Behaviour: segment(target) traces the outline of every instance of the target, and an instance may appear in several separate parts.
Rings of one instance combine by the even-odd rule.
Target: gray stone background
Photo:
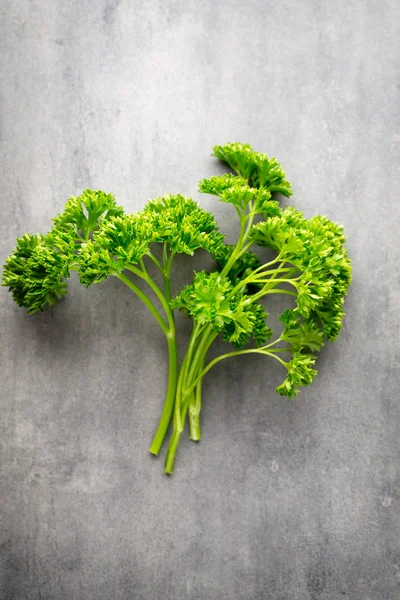
[[[1,421],[1,549],[0,596],[2,600],[260,599],[271,600],[395,600],[400,598],[399,385],[399,142],[400,5],[397,0],[331,1],[153,1],[5,0],[1,1],[0,148],[1,258],[11,253],[17,235],[46,230],[67,198],[88,187],[112,191],[129,211],[140,209],[148,198],[173,191],[191,195],[214,212],[230,240],[238,233],[233,209],[197,192],[197,180],[224,170],[210,155],[213,144],[241,140],[281,160],[294,187],[293,203],[309,217],[320,212],[345,225],[355,278],[346,305],[347,318],[339,343],[327,347],[318,359],[319,377],[292,402],[274,395],[283,372],[261,356],[221,362],[207,377],[204,392],[203,440],[198,446],[183,438],[172,479],[162,475],[163,457],[157,461],[146,452],[161,408],[166,379],[166,342],[145,308],[118,280],[84,290],[73,277],[67,299],[54,309],[30,318],[14,305],[5,288],[1,289]],[[205,255],[177,261],[175,290],[190,279],[193,268],[205,264]],[[181,344],[187,339],[188,323],[181,317]]]

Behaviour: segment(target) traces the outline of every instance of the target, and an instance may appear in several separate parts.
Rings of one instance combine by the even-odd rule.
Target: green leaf
[[[217,176],[202,180],[199,185],[200,192],[213,194],[219,196],[221,201],[232,204],[238,209],[240,214],[244,214],[248,205],[253,201],[252,210],[255,214],[263,214],[265,218],[272,216],[280,216],[279,202],[271,200],[271,194],[269,190],[265,188],[250,187],[245,179],[239,176],[235,176],[230,174],[225,175]]]
[[[289,343],[292,351],[298,351],[305,349],[315,352],[320,350],[324,343],[324,335],[318,324],[311,320],[306,321],[302,319],[300,314],[296,309],[292,309],[281,315],[280,320],[287,319],[286,325],[285,329],[281,335],[281,339]],[[288,313],[290,313],[290,317],[288,318]]]
[[[90,236],[100,225],[103,220],[107,220],[113,217],[122,215],[123,211],[122,207],[116,204],[114,196],[106,193],[100,190],[98,191],[87,189],[79,196],[69,198],[66,204],[63,212],[56,216],[53,220],[55,228],[59,231],[68,231],[73,230],[77,238],[82,238],[88,240]]]
[[[171,303],[172,308],[177,308],[192,318],[201,325],[212,324],[214,329],[221,334],[224,340],[230,342],[236,348],[240,348],[247,344],[253,336],[257,344],[263,343],[272,333],[265,323],[268,316],[261,305],[252,301],[251,296],[243,294],[233,294],[233,284],[227,277],[222,277],[217,273],[207,273],[203,271],[196,274],[193,283],[185,287]]]
[[[259,245],[271,248],[277,251],[282,261],[294,265],[301,274],[301,278],[293,282],[298,294],[296,300],[299,312],[305,320],[310,320],[318,325],[329,340],[334,341],[339,334],[343,317],[343,302],[351,281],[351,263],[344,245],[345,239],[342,228],[325,217],[315,217],[309,220],[291,206],[282,211],[280,217],[273,217],[254,226],[251,231],[251,239]]]
[[[228,144],[214,146],[213,155],[224,162],[236,173],[241,176],[242,176],[247,182],[250,176],[253,155],[254,153],[252,148],[249,144],[237,143],[226,143]]]
[[[17,304],[27,309],[29,314],[42,310],[48,305],[54,305],[68,291],[64,279],[69,277],[71,265],[74,261],[76,248],[73,233],[53,231],[45,236],[31,236],[26,234],[17,241],[17,247],[11,256],[6,261],[3,273],[3,285],[8,286]]]
[[[196,274],[192,283],[184,288],[172,301],[171,306],[180,310],[191,316],[200,324],[213,323],[218,314],[227,309],[227,296],[231,293],[233,288],[231,283],[228,278],[222,277],[217,273],[208,273],[203,271]]]
[[[239,349],[245,347],[253,338],[258,347],[268,340],[272,336],[272,331],[266,324],[268,314],[260,303],[256,302],[250,300],[249,296],[243,295],[242,297],[236,296],[230,303],[228,314],[221,331],[224,340],[232,344],[235,349]]]
[[[199,192],[220,196],[226,191],[237,186],[242,187],[247,186],[249,188],[247,180],[241,177],[230,174],[225,174],[223,175],[213,176],[210,178],[201,180],[199,183]]]
[[[79,256],[79,272],[80,280],[86,287],[94,283],[99,283],[110,275],[121,273],[127,266],[136,264],[147,252],[153,237],[152,226],[147,217],[142,213],[114,217],[104,221],[98,231],[94,234],[93,239],[81,245]]]
[[[232,170],[246,180],[249,185],[255,188],[263,188],[267,190],[271,193],[277,192],[289,197],[292,193],[291,184],[287,181],[285,173],[280,164],[275,158],[269,158],[266,154],[255,152],[249,144],[233,143],[226,143],[228,144],[214,147],[214,155],[230,166]]]
[[[11,255],[7,258],[4,266],[2,280],[2,285],[8,287],[15,302],[20,306],[26,307],[25,301],[26,291],[26,283],[25,278],[27,267],[27,263],[36,247],[43,242],[43,236],[37,235],[32,235],[25,233],[22,237],[17,239],[17,244],[15,249]]]
[[[250,178],[253,186],[261,188],[266,188],[272,193],[277,192],[287,197],[292,196],[292,189],[290,184],[286,179],[286,175],[279,162],[274,158],[269,158],[266,154],[254,152],[252,158],[252,162],[250,172]]]
[[[214,254],[223,243],[224,235],[220,233],[213,215],[200,207],[198,203],[189,198],[179,195],[167,195],[150,201],[146,205],[143,213],[148,221],[148,226],[151,232],[151,241],[168,244],[172,252],[192,255],[196,249],[204,249]]]
[[[245,279],[256,269],[261,265],[259,258],[258,258],[253,252],[249,251],[243,254],[235,261],[227,275],[234,287],[241,281]],[[234,245],[223,245],[218,248],[217,252],[212,254],[212,256],[216,262],[219,270],[222,271],[228,262],[235,247]],[[261,286],[258,285],[251,286],[256,290]]]
[[[295,352],[290,362],[289,361],[286,365],[288,372],[284,382],[276,388],[276,392],[282,396],[295,397],[302,386],[309,385],[314,379],[317,373],[317,371],[313,368],[316,358],[313,354],[304,354],[300,352]]]

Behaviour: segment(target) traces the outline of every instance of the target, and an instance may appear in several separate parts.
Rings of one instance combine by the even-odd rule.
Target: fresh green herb
[[[291,206],[282,210],[272,194],[276,192],[289,197],[293,191],[278,161],[255,151],[247,144],[229,144],[214,147],[214,155],[222,160],[236,173],[213,177],[200,181],[200,192],[216,195],[222,202],[233,204],[239,219],[240,231],[236,245],[226,245],[213,216],[191,199],[178,195],[169,195],[149,201],[142,212],[128,215],[116,204],[113,196],[100,191],[87,190],[80,196],[68,199],[63,212],[53,219],[54,226],[47,235],[25,235],[17,241],[16,249],[6,261],[3,274],[3,285],[9,287],[15,301],[31,314],[57,302],[67,291],[66,281],[73,270],[78,272],[81,283],[87,286],[113,276],[125,283],[149,309],[166,337],[169,356],[169,374],[164,406],[150,452],[158,455],[172,420],[173,427],[166,457],[165,472],[172,473],[178,444],[188,417],[191,440],[201,440],[200,421],[203,378],[213,366],[224,359],[242,354],[258,353],[278,361],[286,376],[276,390],[282,396],[295,397],[301,387],[312,382],[315,376],[316,354],[328,340],[336,341],[342,325],[344,299],[351,281],[351,265],[344,245],[345,239],[341,227],[322,216],[307,219]],[[174,256],[178,253],[192,255],[197,248],[207,250],[216,262],[216,271],[195,273],[194,281],[172,298],[171,277]],[[282,332],[274,336],[267,324],[268,314],[261,301],[271,294],[284,294],[293,297],[293,307],[281,314]],[[179,370],[174,309],[182,310],[193,322],[193,330]],[[207,362],[208,351],[219,334],[233,349]],[[264,265],[251,248],[257,245],[271,249],[276,255]],[[158,285],[147,269],[150,260],[162,275],[162,286]]]
[[[165,471],[172,474],[177,446],[188,414],[189,418],[190,438],[200,440],[200,416],[202,397],[202,381],[207,372],[220,361],[239,354],[258,353],[278,361],[286,372],[286,377],[276,390],[282,396],[295,397],[301,387],[312,382],[316,374],[314,367],[317,352],[327,340],[334,341],[338,336],[344,315],[343,302],[351,280],[351,266],[344,244],[345,239],[341,228],[324,217],[315,217],[309,220],[293,208],[280,209],[278,203],[270,198],[273,192],[291,196],[291,187],[279,163],[243,144],[228,144],[215,147],[214,154],[228,164],[237,176],[229,174],[204,180],[200,184],[200,191],[213,194],[234,206],[240,221],[240,233],[237,245],[222,249],[216,259],[220,270],[218,274],[198,273],[193,283],[180,292],[171,305],[181,310],[193,320],[192,336],[179,374],[174,414],[173,431],[167,453]],[[272,331],[264,324],[267,314],[259,302],[270,294],[285,294],[293,297],[294,307],[280,315],[284,330],[271,341]],[[235,350],[219,356],[206,364],[208,350],[219,333]],[[262,265],[249,251],[254,244],[275,250],[275,258]],[[254,224],[255,218],[261,214],[264,221]],[[254,347],[242,349],[253,339]],[[281,356],[289,353],[290,359],[285,361]]]

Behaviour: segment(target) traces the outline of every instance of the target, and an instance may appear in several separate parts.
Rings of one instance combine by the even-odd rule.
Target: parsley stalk
[[[188,403],[190,438],[194,441],[200,441],[201,437],[200,421],[202,386],[202,373],[206,356],[210,347],[218,334],[213,329],[210,325],[203,331],[195,356],[192,351],[187,357],[188,361],[193,361],[188,370],[186,365],[185,370],[182,376],[183,381],[182,385],[189,399]],[[239,258],[243,255],[247,248],[248,238],[257,212],[254,208],[254,204],[251,200],[246,208],[236,207],[240,222],[240,231],[238,240],[226,264],[221,271],[221,277],[226,276]],[[179,441],[174,424],[174,428],[167,456],[166,463],[165,472],[172,473],[173,463]],[[180,406],[181,399],[177,395],[176,402],[176,406]],[[242,281],[238,286],[238,290],[243,285]],[[196,387],[196,394],[192,393]]]
[[[167,389],[163,408],[159,423],[154,437],[149,449],[151,454],[158,455],[167,432],[173,411],[175,402],[178,373],[178,354],[177,350],[175,320],[173,312],[170,308],[171,294],[171,271],[172,263],[175,253],[171,252],[170,256],[168,257],[167,245],[164,241],[163,248],[163,267],[158,263],[164,279],[165,297],[165,309],[168,317],[169,329],[167,335],[169,361]]]
[[[200,324],[196,323],[194,327],[189,342],[187,352],[181,367],[178,380],[174,407],[173,430],[167,451],[165,463],[165,474],[172,474],[175,457],[180,437],[183,431],[187,410],[193,396],[193,392],[189,393],[185,385],[188,373],[189,366],[195,349],[198,338],[202,328]]]

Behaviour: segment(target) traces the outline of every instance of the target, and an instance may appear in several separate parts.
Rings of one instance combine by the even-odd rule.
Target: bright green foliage
[[[82,245],[80,250],[79,271],[80,281],[87,286],[93,283],[98,283],[106,279],[109,275],[121,273],[127,266],[134,265],[147,253],[153,234],[149,221],[142,212],[130,215],[118,216],[104,221],[92,239]]]
[[[288,197],[292,194],[291,184],[286,180],[286,176],[279,162],[274,158],[269,159],[266,154],[255,152],[249,144],[235,143],[228,143],[224,145],[214,147],[214,155],[229,165],[232,170],[246,180],[252,187],[261,188],[265,188],[271,192],[278,192]]]
[[[223,243],[224,235],[219,232],[214,216],[203,209],[192,199],[179,195],[167,195],[150,201],[146,205],[143,213],[148,220],[153,242],[167,243],[172,253],[185,253],[191,255],[198,249],[204,249],[214,254]]]
[[[215,148],[215,155],[227,163],[237,175],[220,175],[201,181],[199,188],[201,192],[217,195],[224,202],[230,203],[236,208],[241,224],[241,235],[236,246],[223,246],[213,255],[224,276],[202,273],[196,275],[193,283],[182,291],[174,304],[200,324],[208,323],[238,350],[254,338],[261,353],[272,356],[276,352],[288,351],[291,355],[289,362],[282,361],[288,372],[286,378],[277,391],[282,395],[295,396],[301,386],[311,383],[316,372],[312,367],[316,359],[313,353],[319,351],[327,339],[335,340],[340,330],[343,317],[343,301],[351,280],[351,266],[345,248],[342,228],[322,216],[308,220],[298,211],[290,207],[282,211],[277,202],[271,200],[271,193],[277,191],[289,196],[291,188],[279,163],[263,154],[254,152],[247,144],[228,144]],[[265,323],[265,311],[256,300],[271,293],[293,293],[297,306],[280,316],[285,326],[281,336],[271,345],[261,347],[271,334]],[[261,267],[258,258],[248,250],[252,242],[275,250],[278,256],[271,269]],[[265,221],[252,226],[254,215],[262,213]],[[247,311],[251,306],[251,318]],[[256,294],[256,298],[252,299],[251,293]],[[254,315],[259,310],[259,317]]]
[[[242,210],[244,210],[252,199],[257,194],[258,190],[249,186],[246,180],[239,176],[235,176],[230,174],[224,174],[226,175],[214,176],[209,179],[203,179],[199,184],[199,192],[212,194],[220,197],[220,201],[230,203]],[[267,202],[272,196],[268,190],[260,190]]]
[[[224,326],[221,331],[224,341],[230,342],[235,349],[239,349],[245,347],[253,338],[257,348],[265,343],[272,335],[272,331],[266,324],[268,314],[259,302],[252,302],[248,296],[244,296],[236,295],[230,302],[230,318],[226,321]]]
[[[199,185],[199,191],[219,196],[221,201],[234,205],[241,215],[243,215],[250,203],[253,203],[252,210],[256,214],[263,214],[265,218],[280,214],[279,202],[271,200],[271,194],[269,190],[262,187],[258,188],[250,187],[242,177],[229,174],[224,175],[216,176],[202,180]]]
[[[344,313],[342,306],[351,281],[351,264],[344,246],[345,238],[341,227],[324,217],[315,217],[309,220],[293,208],[286,208],[279,217],[274,217],[253,227],[251,237],[257,244],[275,249],[284,263],[293,264],[301,273],[301,278],[291,284],[296,288],[298,313],[305,319],[319,324],[327,338],[334,342],[339,333]]]
[[[286,219],[291,209],[289,208],[270,218],[265,221],[259,223],[253,227],[250,233],[250,237],[254,242],[260,246],[270,248],[277,251],[280,254],[285,255],[289,254],[295,256],[303,251],[303,246],[298,234],[298,230],[294,227],[289,226]]]
[[[51,232],[45,236],[30,236],[26,233],[21,239],[17,240],[17,247],[13,254],[7,259],[3,274],[3,285],[8,286],[17,304],[26,308],[29,314],[42,310],[48,305],[54,305],[66,293],[67,289],[64,279],[69,277],[70,265],[75,259],[75,244],[73,234],[64,232]]]
[[[55,228],[59,231],[68,231],[73,230],[78,238],[82,237],[83,239],[88,240],[93,231],[97,229],[102,221],[115,216],[119,216],[123,214],[123,209],[116,204],[114,196],[101,191],[96,191],[88,189],[77,197],[70,197],[65,206],[64,211],[55,217],[53,220]]]
[[[121,273],[126,267],[134,265],[145,256],[152,242],[166,244],[172,253],[184,253],[192,255],[196,249],[203,248],[211,252],[217,252],[222,244],[224,236],[219,232],[213,215],[200,208],[198,204],[191,199],[180,195],[167,195],[148,202],[141,213],[114,217],[103,221],[97,233],[93,234],[93,239],[83,244],[81,249],[79,274],[82,283],[88,286],[92,283],[98,283],[112,274]]]
[[[196,274],[193,283],[185,287],[172,302],[173,308],[178,308],[192,318],[200,325],[211,324],[216,331],[222,334],[225,341],[229,341],[236,348],[240,348],[247,344],[253,336],[259,345],[271,336],[271,332],[265,325],[267,314],[261,305],[251,301],[251,297],[244,294],[233,294],[233,284],[227,277],[223,277],[218,273],[207,273],[203,271]]]
[[[226,309],[227,296],[232,292],[233,288],[231,283],[228,278],[221,277],[218,273],[208,273],[203,271],[196,274],[192,283],[184,288],[171,302],[173,308],[177,308],[186,314],[192,316],[201,325],[214,322],[216,319],[220,319],[220,311]]]
[[[292,350],[297,351],[305,350],[316,351],[321,349],[324,343],[324,335],[323,333],[316,323],[311,320],[306,321],[299,318],[298,309],[289,309],[280,316],[280,321],[285,323],[285,328],[280,337],[282,340],[289,343]]]
[[[74,237],[71,232],[61,232],[53,231],[45,236],[43,243],[38,245],[33,252],[27,264],[27,270],[25,275],[28,287],[25,300],[30,313],[42,310],[48,305],[55,305],[57,302],[67,291],[64,279],[69,277],[71,265],[75,259],[75,253],[76,247]]]
[[[250,144],[234,143],[229,142],[223,145],[216,145],[213,149],[213,155],[225,163],[238,175],[244,178],[247,182],[250,177],[251,166],[253,163],[253,158],[254,152]]]
[[[276,388],[276,392],[282,396],[295,397],[302,386],[309,385],[314,379],[317,373],[313,366],[316,360],[315,356],[311,354],[304,354],[300,352],[295,352],[291,360],[287,365],[288,373],[283,383]]]
[[[112,195],[101,191],[88,190],[68,200],[63,211],[53,219],[53,229],[46,235],[25,235],[17,241],[16,249],[6,261],[3,273],[3,284],[9,288],[16,303],[33,313],[57,302],[67,291],[66,281],[72,270],[78,271],[81,283],[87,286],[115,275],[131,289],[147,307],[165,334],[169,353],[169,372],[166,398],[160,422],[149,451],[158,455],[173,416],[173,430],[167,454],[165,472],[171,473],[177,446],[188,413],[192,440],[200,440],[201,382],[206,373],[218,362],[234,355],[258,353],[275,360],[287,371],[286,377],[276,390],[282,396],[294,397],[302,386],[311,384],[317,372],[314,368],[317,353],[327,340],[334,341],[339,334],[344,314],[343,303],[351,281],[351,263],[344,246],[345,240],[342,228],[322,215],[307,220],[302,213],[290,207],[282,210],[272,196],[275,191],[289,197],[293,191],[278,160],[253,150],[249,144],[229,143],[214,148],[214,155],[223,161],[235,172],[202,180],[198,186],[201,192],[215,195],[235,208],[240,222],[240,231],[236,245],[225,245],[213,215],[205,211],[193,200],[181,195],[167,195],[149,201],[140,213],[126,215]],[[216,262],[216,272],[197,272],[193,281],[171,301],[171,268],[176,252],[191,255],[198,249],[207,250]],[[284,330],[270,342],[272,331],[267,325],[268,314],[260,302],[270,294],[286,294],[293,298],[293,306],[279,317]],[[174,309],[183,311],[195,323],[179,374]],[[221,355],[206,363],[208,350],[218,334],[233,346],[233,351]],[[264,265],[250,249],[255,244],[272,249],[277,255]],[[159,281],[153,280],[147,267],[149,260],[158,270]],[[154,243],[162,245],[160,254],[152,253]],[[264,220],[254,225],[260,214]]]
[[[257,192],[256,188],[252,188],[246,184],[242,185],[235,185],[226,189],[222,192],[220,196],[220,200],[224,202],[233,204],[233,205],[242,210],[246,208]],[[264,197],[264,201],[268,201],[271,197],[270,193],[266,190],[260,190]]]
[[[243,187],[245,186],[249,187],[248,185],[248,181],[242,177],[231,174],[222,174],[224,175],[213,176],[207,179],[204,179],[199,182],[199,192],[205,193],[217,196],[221,196],[225,191],[237,186]]]
[[[211,322],[216,330],[222,331],[224,339],[231,342],[235,349],[243,347],[251,338],[256,339],[261,353],[272,356],[277,352],[287,351],[292,355],[288,363],[274,355],[287,369],[287,377],[277,391],[280,395],[295,396],[301,386],[311,383],[316,372],[312,367],[316,359],[313,353],[319,351],[327,339],[335,340],[340,330],[344,313],[342,307],[351,279],[351,265],[345,249],[343,229],[323,216],[308,220],[298,211],[290,207],[282,211],[277,202],[271,201],[271,192],[278,191],[290,196],[291,189],[280,166],[275,160],[254,152],[249,145],[229,144],[215,148],[215,155],[223,159],[238,175],[229,174],[205,179],[200,184],[200,191],[217,195],[221,200],[235,205],[241,224],[241,235],[236,246],[224,246],[214,257],[226,278],[197,275],[193,284],[184,290],[186,313],[198,322]],[[256,300],[271,293],[292,293],[296,298],[296,307],[286,312],[280,317],[285,326],[279,338],[269,346],[261,347],[269,335],[263,332],[258,339],[253,333],[255,321],[246,320],[248,306],[263,308],[249,296],[250,292],[256,293]],[[248,252],[251,242],[275,250],[278,256],[271,269],[263,269],[254,254]],[[253,215],[263,213],[265,221],[251,226]],[[261,319],[266,329],[265,318],[261,311],[257,322],[261,332]],[[227,278],[236,290],[225,290]],[[217,318],[225,318],[223,332]],[[227,313],[236,315],[231,321],[226,320]],[[208,307],[205,298],[211,303]]]
[[[53,219],[54,227],[47,235],[31,236],[27,234],[17,241],[17,247],[12,255],[7,259],[3,274],[3,285],[8,286],[13,295],[15,301],[26,309],[29,314],[42,310],[48,305],[54,305],[66,294],[67,290],[65,279],[69,278],[71,268],[76,268],[79,261],[79,255],[80,245],[92,235],[101,224],[114,216],[124,213],[122,208],[116,205],[114,197],[101,191],[95,191],[87,189],[80,196],[70,198],[65,205],[64,211]]]
[[[2,285],[8,287],[15,302],[22,307],[26,306],[25,302],[27,283],[25,279],[25,275],[27,268],[27,264],[34,250],[42,241],[43,237],[39,235],[30,235],[25,233],[22,238],[18,238],[16,247],[12,254],[6,260],[3,272]]]
[[[280,214],[280,210],[278,201],[274,200],[270,200],[269,193],[261,188],[257,193],[254,199],[254,206],[253,210],[254,214],[261,214],[266,219]]]
[[[227,275],[227,276],[234,286],[247,277],[251,275],[251,273],[261,265],[261,263],[259,259],[253,252],[249,251],[241,255],[234,263]],[[212,254],[212,258],[216,261],[219,270],[222,270],[226,265],[231,256],[234,249],[234,245],[222,245],[215,254]],[[259,290],[259,285],[252,284],[251,286]]]

